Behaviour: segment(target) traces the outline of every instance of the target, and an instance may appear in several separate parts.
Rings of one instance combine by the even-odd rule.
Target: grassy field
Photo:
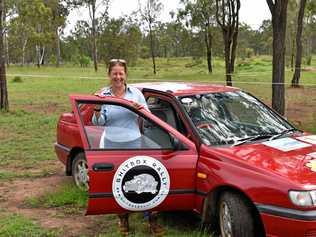
[[[64,227],[51,227],[45,224],[42,219],[37,216],[16,214],[9,208],[1,206],[1,199],[6,200],[6,194],[1,192],[1,185],[8,188],[12,183],[18,186],[18,182],[33,182],[56,175],[62,169],[57,160],[52,146],[55,141],[56,125],[59,115],[71,110],[68,95],[73,93],[90,94],[107,84],[105,65],[100,65],[98,74],[94,72],[92,68],[80,68],[72,66],[65,66],[60,68],[48,67],[39,68],[10,66],[8,70],[8,84],[10,108],[10,113],[0,113],[0,236],[64,236],[67,231]],[[129,68],[129,75],[128,82],[161,81],[186,81],[205,82],[225,84],[223,60],[214,59],[214,71],[211,75],[206,72],[206,63],[194,61],[189,58],[179,59],[157,59],[158,74],[153,76],[150,60],[140,60],[137,65]],[[292,74],[291,70],[286,69],[286,117],[299,128],[316,134],[316,60],[314,59],[312,67],[308,68],[302,72],[302,88],[294,89],[289,87]],[[39,194],[30,195],[22,201],[24,208],[33,209],[34,213],[40,210],[48,211],[53,210],[61,215],[57,218],[72,218],[78,215],[82,215],[85,205],[86,196],[78,191],[69,181],[60,184],[52,190]],[[268,104],[271,104],[271,57],[262,57],[249,60],[238,60],[236,68],[236,73],[233,78],[233,84],[250,92]],[[188,219],[184,219],[182,214],[167,213],[162,215],[160,221],[168,228],[168,236],[207,236],[207,232],[199,227],[199,221],[196,217],[188,215]],[[81,232],[79,236],[117,236],[116,220],[112,215],[92,220],[92,225],[99,226]],[[146,236],[146,226],[144,226],[141,214],[135,214],[131,222],[138,236]],[[22,80],[16,79],[17,75]]]

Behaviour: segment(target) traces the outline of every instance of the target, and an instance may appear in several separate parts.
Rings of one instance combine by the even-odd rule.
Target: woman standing
[[[95,112],[92,118],[93,125],[107,126],[107,131],[102,137],[100,144],[100,148],[109,147],[113,147],[117,148],[121,147],[128,148],[141,148],[141,135],[138,122],[138,116],[130,111],[122,107],[109,105],[97,105],[95,108]],[[108,74],[110,81],[110,86],[102,90],[101,95],[106,96],[113,96],[126,99],[132,101],[137,109],[144,108],[148,109],[144,96],[138,89],[127,85],[126,81],[127,77],[127,65],[125,60],[119,59],[113,59],[109,61],[108,70]],[[160,236],[164,234],[164,229],[156,223],[157,216],[157,212],[145,212],[144,216],[148,218],[150,231],[157,236]],[[127,236],[129,232],[128,213],[118,215],[121,235]],[[108,128],[125,128],[130,132],[121,136],[122,140],[118,142],[113,142],[113,137],[117,137],[117,131],[109,129]]]
[[[138,116],[131,111],[122,107],[113,105],[105,105],[101,106],[97,105],[95,108],[95,112],[92,120],[93,124],[107,127],[107,132],[103,134],[101,139],[100,148],[108,147],[115,148],[141,148],[141,136],[138,121]],[[108,75],[110,80],[110,87],[106,88],[101,91],[101,95],[106,96],[112,96],[126,99],[132,101],[137,109],[144,107],[148,110],[147,104],[143,95],[138,89],[127,85],[126,83],[127,73],[127,66],[125,60],[119,59],[112,59],[109,63]],[[123,130],[125,136],[119,136]]]

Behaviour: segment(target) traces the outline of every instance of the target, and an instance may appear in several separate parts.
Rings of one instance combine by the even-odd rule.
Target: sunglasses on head
[[[119,63],[126,64],[126,60],[122,59],[112,59],[108,62],[111,64],[112,63]]]

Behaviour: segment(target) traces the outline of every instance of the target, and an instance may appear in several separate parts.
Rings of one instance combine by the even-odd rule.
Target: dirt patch
[[[23,109],[29,112],[34,112],[44,114],[56,114],[57,111],[59,111],[58,108],[59,110],[58,105],[59,107],[58,103],[49,102],[45,104],[45,106],[42,105],[44,104],[27,104],[23,106]]]
[[[287,100],[286,113],[286,117],[293,122],[298,126],[300,127],[310,123],[316,123],[316,88],[314,87],[306,88],[302,87],[300,88],[287,88]]]
[[[4,127],[0,127],[0,141],[5,141],[3,140],[11,139],[14,135],[14,133],[10,132],[9,129],[8,129]]]
[[[84,214],[65,215],[57,208],[29,208],[22,204],[28,198],[36,196],[40,196],[47,192],[53,192],[63,183],[71,181],[71,177],[66,177],[62,169],[58,169],[55,174],[48,177],[32,179],[3,182],[0,183],[0,209],[4,209],[11,213],[17,213],[27,217],[35,221],[44,228],[61,230],[61,236],[68,236],[72,237],[85,235],[86,236],[95,236],[95,229],[98,225],[97,223],[100,217],[96,216],[84,216]]]
[[[311,72],[316,72],[316,68],[314,67],[304,67],[303,66],[302,71]]]

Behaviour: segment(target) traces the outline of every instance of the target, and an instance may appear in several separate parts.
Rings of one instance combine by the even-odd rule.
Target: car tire
[[[86,158],[84,153],[81,152],[76,155],[72,163],[72,176],[75,184],[79,189],[87,191],[89,188],[89,184],[88,167]]]
[[[218,214],[221,237],[255,237],[255,222],[254,218],[251,213],[252,213],[250,204],[242,196],[232,192],[226,192],[221,195],[218,204]]]

